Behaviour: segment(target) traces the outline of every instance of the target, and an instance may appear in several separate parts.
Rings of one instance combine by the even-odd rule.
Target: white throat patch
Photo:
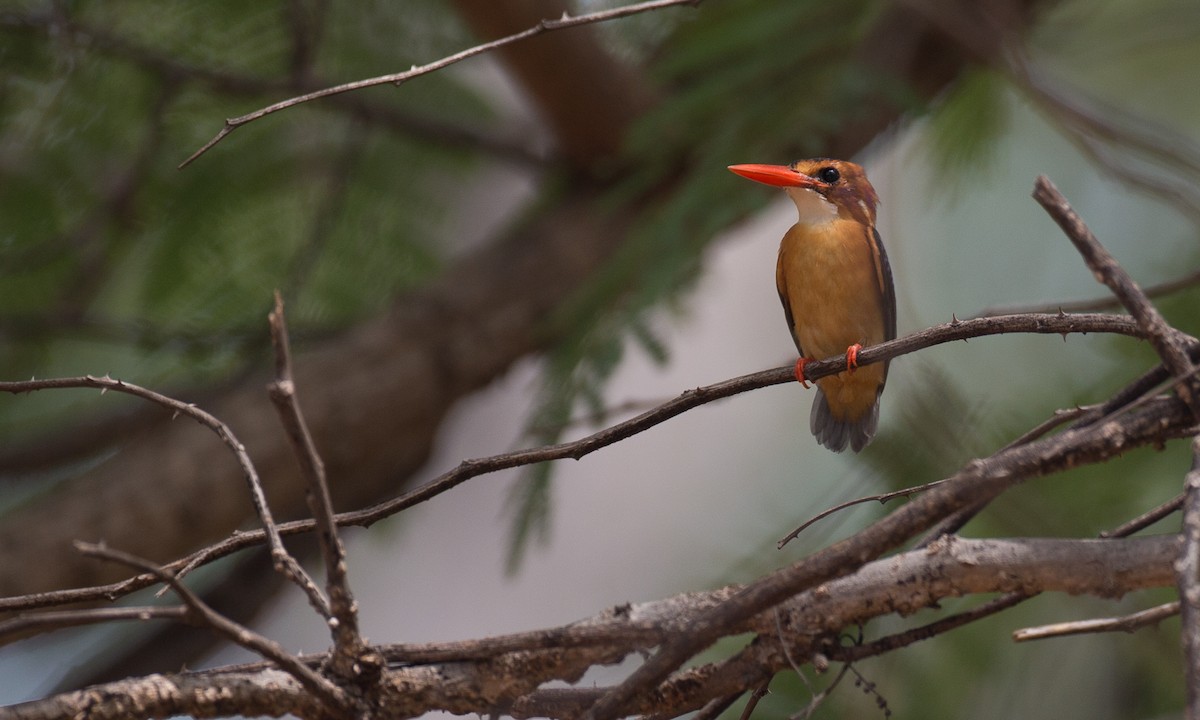
[[[788,187],[785,190],[796,206],[799,214],[799,223],[807,225],[819,225],[832,222],[838,218],[838,208],[813,189]]]

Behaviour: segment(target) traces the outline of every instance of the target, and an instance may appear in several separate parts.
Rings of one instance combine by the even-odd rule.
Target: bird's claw
[[[809,360],[801,356],[796,362],[794,372],[796,380],[806,389],[810,387],[807,380],[804,369]]]
[[[856,368],[858,367],[857,356],[858,351],[862,349],[862,345],[857,343],[848,347],[846,353],[846,367],[848,373],[853,373]]]

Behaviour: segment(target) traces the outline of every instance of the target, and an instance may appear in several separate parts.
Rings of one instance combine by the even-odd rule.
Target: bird
[[[795,366],[796,379],[808,388],[803,366],[810,361],[845,353],[847,370],[815,381],[818,389],[810,414],[810,428],[818,443],[839,454],[848,446],[856,453],[867,447],[877,431],[880,398],[888,375],[887,361],[857,368],[857,352],[865,345],[874,345],[896,337],[896,300],[890,265],[875,222],[878,196],[861,165],[843,160],[819,158],[796,161],[789,165],[741,164],[727,167],[733,173],[756,182],[783,188],[798,209],[798,220],[781,239],[775,281],[790,332],[800,356]]]

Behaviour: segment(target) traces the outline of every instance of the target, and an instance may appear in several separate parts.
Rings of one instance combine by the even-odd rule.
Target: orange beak
[[[782,187],[805,187],[810,188],[818,186],[819,182],[809,176],[782,165],[754,164],[741,164],[728,166],[731,172],[751,180],[768,185]]]

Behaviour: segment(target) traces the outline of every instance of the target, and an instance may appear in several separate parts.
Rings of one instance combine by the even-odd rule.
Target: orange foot
[[[857,343],[848,347],[846,353],[846,362],[847,372],[852,373],[858,367],[857,358],[858,351],[862,349],[862,345]]]
[[[805,365],[811,361],[801,356],[796,362],[795,367],[795,375],[796,379],[803,387],[807,389],[810,387],[807,380],[804,369]]]

